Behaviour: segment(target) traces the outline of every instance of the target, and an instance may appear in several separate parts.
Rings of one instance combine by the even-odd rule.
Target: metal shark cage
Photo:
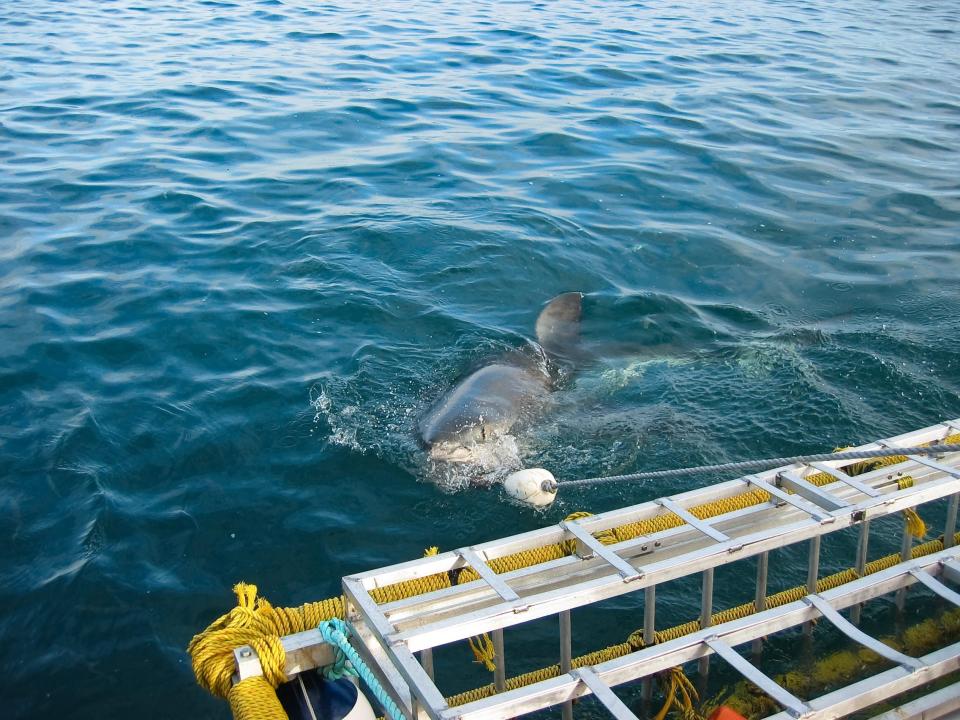
[[[716,654],[783,707],[776,720],[838,718],[960,670],[960,642],[919,657],[907,656],[857,628],[860,604],[874,598],[920,583],[947,601],[960,605],[960,594],[947,583],[960,584],[960,548],[954,546],[960,485],[960,447],[957,452],[932,458],[917,456],[853,477],[840,470],[840,461],[782,467],[686,493],[344,578],[342,582],[348,618],[356,630],[354,644],[408,718],[420,720],[503,720],[557,705],[570,720],[573,700],[591,693],[619,720],[636,717],[610,688],[698,659],[702,666]],[[801,700],[750,663],[734,647],[791,627],[806,625],[821,617],[851,639],[892,662],[894,667],[811,700]],[[899,564],[827,591],[817,592],[821,537],[844,528],[859,526],[857,570],[861,576],[866,566],[870,521],[947,497],[944,550],[912,560],[906,530]],[[591,666],[572,668],[570,610],[624,594],[644,592],[644,649]],[[490,632],[496,649],[495,694],[451,708],[433,680],[433,647]],[[506,691],[503,633],[509,627],[550,616],[558,617],[560,675]],[[656,588],[661,583],[702,573],[703,592],[699,631],[655,645]],[[714,568],[757,556],[756,614],[711,627]],[[769,551],[802,542],[810,543],[805,598],[765,610]],[[378,606],[371,596],[372,589],[470,566],[481,579]],[[288,676],[330,662],[331,654],[315,630],[284,638]],[[564,541],[576,542],[576,554],[497,575],[489,565],[493,559]],[[615,544],[603,544],[594,537],[599,532],[666,513],[677,515],[685,524]],[[938,718],[960,706],[960,683],[905,705],[896,717]],[[690,513],[692,507],[755,489],[768,492],[771,501],[702,520]],[[935,443],[960,432],[960,419],[860,447],[865,450]],[[239,679],[258,672],[257,657],[247,647],[236,650]],[[816,473],[828,473],[837,481],[821,488],[805,479]],[[911,476],[914,484],[903,488],[897,479]],[[850,608],[849,621],[839,612]]]

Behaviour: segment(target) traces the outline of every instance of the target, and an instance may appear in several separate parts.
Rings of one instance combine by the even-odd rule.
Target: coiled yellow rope
[[[257,651],[264,669],[264,676],[274,687],[285,680],[282,671],[285,664],[284,653],[279,638],[286,635],[314,628],[324,619],[343,616],[344,611],[342,598],[334,598],[293,608],[275,608],[264,598],[257,598],[257,586],[239,582],[234,588],[238,606],[216,620],[205,631],[193,637],[188,649],[198,683],[213,694],[224,697],[230,692],[234,668],[233,649],[245,645],[252,645]]]
[[[283,636],[314,628],[323,620],[344,617],[344,604],[342,596],[291,608],[274,608],[265,598],[257,598],[257,586],[239,582],[234,588],[238,605],[194,637],[188,647],[197,683],[213,694],[229,699],[236,720],[281,720],[285,717],[273,689],[284,680],[285,655],[279,640]],[[575,551],[575,542],[568,541],[516,553],[489,561],[490,567],[499,574],[559,559]],[[444,572],[372,590],[371,595],[379,605],[451,587],[451,574]],[[652,518],[603,531],[596,536],[602,543],[611,544],[681,526],[683,520],[669,512]],[[690,513],[700,519],[705,519],[768,502],[770,495],[760,489],[689,508]],[[250,644],[258,653],[265,675],[232,685],[235,666],[233,649]],[[635,632],[626,642],[574,659],[575,668],[626,654],[642,646]],[[508,690],[554,676],[559,672],[558,665],[508,680]],[[494,667],[490,638],[471,638],[476,658],[492,671]],[[904,455],[870,462],[859,462],[845,468],[850,475],[908,460]],[[493,693],[491,685],[451,698],[451,705],[461,704]],[[479,579],[479,575],[470,567],[459,571],[456,582],[461,584]],[[819,487],[836,481],[830,474],[819,473],[805,478]],[[960,433],[949,436],[943,443],[960,443]],[[752,603],[723,612],[748,612],[740,608],[753,608]],[[768,599],[767,606],[774,607],[779,593]],[[569,519],[586,516],[590,513],[574,513]],[[683,627],[699,628],[699,623],[686,623]],[[667,637],[663,632],[657,633],[658,642]],[[721,622],[722,613],[717,613],[714,623]],[[437,554],[437,548],[431,548],[426,554]],[[917,522],[907,519],[915,529]],[[919,538],[924,532],[914,532]]]

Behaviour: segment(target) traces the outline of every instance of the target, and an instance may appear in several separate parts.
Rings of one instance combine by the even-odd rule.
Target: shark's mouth
[[[429,448],[429,458],[435,462],[458,463],[466,463],[477,462],[479,457],[483,456],[482,446],[478,444],[473,444],[469,446],[461,443],[444,441],[431,444]]]
[[[440,486],[454,491],[463,487],[492,484],[501,480],[509,473],[521,467],[520,452],[516,438],[512,435],[508,434],[476,443],[467,443],[452,441],[442,441],[434,443],[428,448],[428,459],[432,467],[430,474]]]

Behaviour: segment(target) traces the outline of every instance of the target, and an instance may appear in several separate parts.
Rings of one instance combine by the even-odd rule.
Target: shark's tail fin
[[[536,333],[538,341],[548,354],[564,357],[569,357],[578,344],[580,333],[581,303],[583,295],[579,292],[569,292],[560,295],[551,300],[538,317],[536,324]]]

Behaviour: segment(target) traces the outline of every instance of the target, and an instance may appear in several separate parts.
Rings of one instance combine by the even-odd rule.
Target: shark
[[[544,408],[557,385],[556,368],[570,364],[575,356],[579,339],[583,293],[568,292],[551,299],[539,314],[535,325],[536,343],[531,343],[534,352],[519,351],[494,358],[465,376],[444,394],[420,419],[417,428],[421,444],[432,461],[447,463],[472,463],[480,457],[484,447],[506,436],[518,423],[535,417]]]

